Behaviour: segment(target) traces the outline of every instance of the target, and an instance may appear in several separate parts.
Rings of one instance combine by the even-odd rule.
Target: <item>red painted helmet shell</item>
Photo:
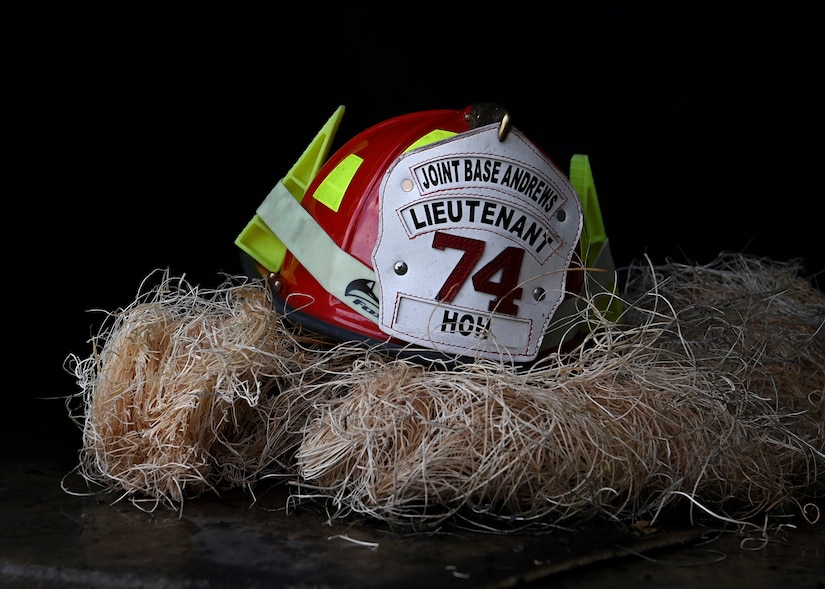
[[[342,250],[346,251],[366,265],[372,268],[372,254],[377,238],[379,214],[379,190],[384,174],[397,157],[420,139],[437,130],[460,133],[470,130],[474,121],[471,115],[472,107],[459,110],[429,110],[402,115],[379,123],[359,133],[339,148],[325,163],[307,190],[302,205]],[[277,296],[291,308],[299,311],[301,323],[311,323],[314,330],[329,334],[338,339],[362,339],[388,341],[388,337],[377,324],[358,313],[325,290],[292,253],[288,251],[279,277],[281,289]],[[363,161],[344,191],[338,209],[334,210],[314,197],[316,193],[332,171],[351,155],[359,156]]]

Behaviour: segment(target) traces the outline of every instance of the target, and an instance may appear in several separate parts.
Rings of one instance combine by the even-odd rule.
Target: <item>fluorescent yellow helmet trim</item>
[[[363,158],[354,154],[350,154],[340,162],[319,185],[313,194],[315,199],[337,213],[343,199],[345,192],[361,164],[363,163]]]
[[[345,109],[343,105],[338,107],[287,174],[279,183],[299,204],[304,196],[308,187],[326,160],[331,146],[343,116]],[[279,272],[286,256],[287,248],[279,237],[271,231],[271,226],[256,215],[247,225],[235,240],[235,244],[259,263],[272,272]]]
[[[282,267],[286,253],[286,249],[282,242],[275,236],[263,220],[256,214],[248,223],[236,239],[235,244],[266,269],[272,272],[278,272]]]
[[[578,310],[582,303],[590,302],[611,321],[618,321],[622,311],[621,301],[618,296],[615,267],[604,225],[588,155],[576,154],[571,159],[569,178],[581,201],[583,220],[583,227],[580,241],[585,269],[584,282],[579,294],[583,297],[584,301],[577,297],[568,299],[563,302],[556,314],[556,318],[561,318],[561,322],[553,321],[541,345],[543,350],[554,347],[564,339],[574,336],[579,330],[586,331],[590,327],[585,323],[578,324],[570,318],[579,316]]]
[[[584,261],[587,266],[592,267],[607,238],[588,156],[581,154],[576,154],[571,159],[569,178],[577,193],[581,202],[584,221],[582,237],[582,251],[586,257]]]
[[[457,133],[445,130],[437,129],[428,133],[420,138],[405,149],[404,153],[408,152],[419,147],[426,145],[452,137]]]
[[[349,185],[363,161],[361,157],[355,154],[350,154],[339,163],[320,184],[313,194],[315,199],[337,213]],[[403,151],[406,152],[457,135],[450,131],[437,129],[421,137]]]

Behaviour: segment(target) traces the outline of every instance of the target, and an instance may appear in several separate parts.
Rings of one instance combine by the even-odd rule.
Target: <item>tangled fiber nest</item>
[[[625,519],[648,517],[678,502],[736,519],[813,510],[825,487],[825,295],[799,276],[800,265],[724,253],[708,265],[634,263],[627,270],[621,323],[601,319],[595,306],[582,308],[595,328],[573,352],[553,354],[527,368],[486,361],[439,368],[352,345],[334,344],[301,332],[273,310],[268,289],[262,283],[231,279],[216,290],[204,291],[162,272],[157,287],[146,286],[130,307],[108,314],[87,358],[71,355],[66,363],[81,388],[66,404],[83,432],[78,471],[90,481],[149,510],[161,504],[178,509],[184,500],[205,492],[240,486],[252,493],[265,479],[289,482],[291,501],[321,500],[332,507],[333,517],[361,514],[397,525],[427,527],[454,517],[489,527],[490,522],[550,524],[601,517]]]

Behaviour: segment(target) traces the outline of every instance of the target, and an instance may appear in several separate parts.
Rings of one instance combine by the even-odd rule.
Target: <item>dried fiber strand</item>
[[[636,321],[603,327],[572,355],[556,356],[525,374],[492,364],[462,367],[443,374],[376,357],[354,366],[347,378],[350,394],[332,398],[310,425],[296,458],[314,496],[325,493],[341,508],[398,523],[435,524],[460,511],[520,520],[539,519],[554,521],[594,516],[627,517],[657,509],[683,492],[713,505],[738,501],[740,517],[771,509],[798,496],[821,495],[823,460],[823,389],[825,385],[822,321],[825,317],[825,299],[789,269],[752,260],[730,269],[731,260],[724,256],[707,269],[693,267],[657,285],[649,282],[672,269],[632,267],[631,284],[628,316]],[[723,301],[742,307],[719,319]],[[727,277],[728,272],[749,273],[747,277]],[[680,298],[680,292],[693,292],[692,298]]]
[[[83,406],[75,417],[84,428],[83,471],[88,478],[134,497],[147,497],[173,506],[204,490],[236,485],[250,486],[272,475],[293,483],[293,500],[326,500],[337,508],[335,518],[357,513],[402,526],[436,526],[453,517],[478,524],[522,522],[546,524],[598,517],[630,519],[658,512],[672,504],[704,504],[741,518],[796,508],[823,496],[825,460],[825,295],[799,277],[799,266],[725,253],[707,266],[634,264],[627,269],[622,322],[610,323],[587,300],[581,309],[596,329],[572,352],[553,354],[524,369],[501,362],[481,361],[437,369],[353,344],[332,345],[294,329],[273,311],[265,285],[246,281],[203,293],[165,275],[160,287],[111,317],[115,321],[94,340],[91,358],[73,358]]]
[[[70,364],[82,390],[83,410],[75,416],[83,430],[80,472],[91,481],[121,489],[139,501],[144,495],[173,506],[185,498],[221,484],[251,484],[275,462],[279,468],[290,460],[282,455],[298,442],[301,427],[291,421],[303,419],[302,399],[308,407],[312,400],[300,395],[279,395],[300,378],[308,362],[317,362],[320,354],[307,355],[314,344],[312,338],[301,339],[279,325],[272,309],[268,290],[257,284],[225,285],[213,291],[201,291],[164,273],[156,287],[144,291],[130,306],[108,316],[97,337],[92,339],[93,353],[87,358],[70,357]]]

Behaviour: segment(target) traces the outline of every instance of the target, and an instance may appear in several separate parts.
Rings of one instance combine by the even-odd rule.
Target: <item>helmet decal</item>
[[[345,293],[347,299],[359,307],[362,314],[377,321],[379,306],[379,299],[375,292],[376,281],[372,279],[358,278],[353,280],[346,286]]]

